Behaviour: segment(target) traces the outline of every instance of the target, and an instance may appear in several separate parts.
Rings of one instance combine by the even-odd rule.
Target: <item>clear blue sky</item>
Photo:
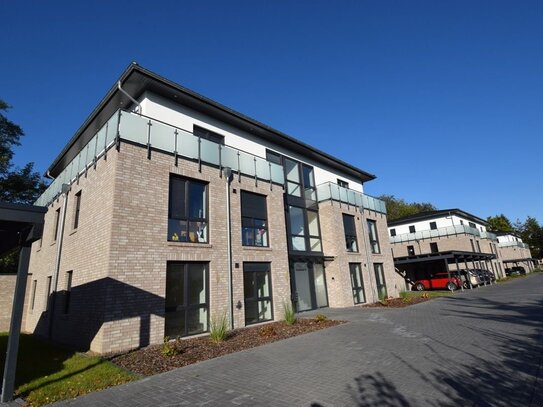
[[[0,96],[14,107],[7,116],[24,128],[26,134],[14,160],[20,165],[33,160],[38,170],[43,172],[131,61],[319,148],[378,176],[366,185],[367,194],[392,194],[410,201],[430,201],[440,209],[458,207],[482,217],[503,213],[513,220],[531,215],[543,223],[543,1],[228,1],[167,2],[53,1],[3,1],[1,12],[3,24],[2,59],[0,66]]]

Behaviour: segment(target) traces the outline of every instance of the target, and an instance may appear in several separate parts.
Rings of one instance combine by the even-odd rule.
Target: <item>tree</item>
[[[514,232],[514,228],[511,222],[504,214],[499,214],[501,215],[491,216],[487,218],[488,226],[488,230],[496,232],[500,231],[507,232]]]
[[[41,194],[45,190],[46,185],[39,173],[33,170],[33,163],[28,163],[22,168],[15,167],[12,162],[14,154],[13,150],[14,146],[20,145],[20,140],[24,133],[22,129],[16,124],[10,121],[4,114],[10,107],[6,102],[0,99],[0,201],[4,201],[14,203],[19,203],[32,204]],[[0,272],[15,272],[17,265],[17,253],[15,252],[6,255],[0,259]]]
[[[433,204],[429,203],[418,203],[414,202],[412,203],[408,203],[403,199],[397,198],[393,195],[382,195],[377,198],[382,200],[386,203],[387,211],[387,219],[390,221],[396,220],[404,217],[414,215],[422,212],[433,211],[438,210]]]
[[[528,216],[524,223],[517,220],[516,224],[517,228],[516,232],[526,244],[530,247],[532,257],[541,258],[543,255],[543,228],[534,217]]]

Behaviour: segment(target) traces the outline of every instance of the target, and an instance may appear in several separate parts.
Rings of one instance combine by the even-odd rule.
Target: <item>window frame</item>
[[[315,254],[316,253],[323,253],[322,240],[322,235],[320,225],[319,211],[293,205],[286,205],[287,212],[288,242],[290,251]],[[293,234],[291,220],[291,207],[302,211],[302,218],[304,231],[303,235],[297,234]],[[317,228],[319,235],[314,235],[310,234],[309,221],[309,212],[315,214],[317,222]],[[300,250],[294,249],[293,240],[294,237],[304,237],[304,242],[305,250]],[[311,239],[319,239],[320,251],[311,251]]]
[[[209,223],[209,184],[208,182],[180,176],[170,173],[168,201],[168,231],[167,238],[168,242],[179,242],[201,244],[208,244],[210,240],[209,234],[210,230]],[[205,217],[196,217],[190,216],[191,211],[190,200],[190,188],[192,184],[198,184],[204,187],[204,209]],[[183,211],[185,216],[177,217],[172,217],[172,183],[180,181],[184,183]],[[201,239],[196,232],[195,240],[191,240],[190,235],[191,231],[190,227],[191,223],[204,223],[205,237]],[[181,235],[177,235],[177,233],[170,230],[170,221],[177,221],[181,226],[181,222],[185,222],[185,238],[183,239],[183,231],[180,225],[176,230],[180,231]]]
[[[337,181],[337,185],[341,187],[349,189],[349,182],[343,180],[338,178]]]
[[[417,255],[416,254],[415,250],[414,245],[407,245],[406,250],[407,248],[407,255],[408,257],[413,256]]]
[[[430,242],[430,252],[433,253],[439,253],[438,243],[436,242]]]
[[[390,231],[390,235],[391,237],[395,237],[397,234],[396,235],[396,230],[395,228],[391,228]]]
[[[377,229],[377,224],[375,220],[371,219],[366,219],[368,230],[368,237],[371,249],[372,254],[381,254],[380,244]]]
[[[430,230],[436,230],[437,228],[437,222],[433,221],[429,223],[430,227]]]
[[[267,205],[267,196],[253,192],[241,190],[240,194],[241,224],[241,238],[242,246],[247,247],[270,247]],[[264,212],[266,216],[265,219],[248,216],[244,216],[244,196],[251,196],[261,198],[263,199]],[[252,240],[253,244],[248,244],[245,238],[246,230],[252,229]],[[261,242],[265,241],[266,244],[256,244],[257,240],[256,238],[258,229],[258,231],[264,230],[265,233],[262,234]],[[253,226],[245,226],[244,222],[247,220]],[[262,226],[256,226],[256,221],[262,221]]]
[[[362,304],[366,303],[367,301],[366,297],[364,281],[361,263],[349,263],[349,273],[351,281],[351,285],[353,297],[353,302],[355,305]],[[356,271],[358,271],[360,279],[360,285],[355,287],[354,283],[353,274],[356,274]],[[360,301],[360,292],[362,295],[364,301]],[[358,270],[355,269],[358,265]]]
[[[388,291],[386,282],[386,278],[384,270],[384,266],[383,263],[374,263],[373,266],[376,286],[378,297],[380,300],[381,298],[381,294],[380,287],[385,289],[384,290],[384,298],[388,297]],[[378,280],[381,280],[381,276],[382,278],[382,284],[378,284]],[[380,274],[379,278],[378,274]]]
[[[79,226],[80,212],[81,200],[82,194],[82,190],[79,190],[74,196],[74,213],[72,225],[72,230],[77,230]]]
[[[355,216],[346,213],[342,213],[343,224],[345,240],[346,247],[346,251],[349,252],[355,253],[359,252],[357,239],[356,228]],[[352,226],[352,230],[353,234],[348,233],[348,226]],[[347,223],[351,223],[351,225],[347,225]],[[352,245],[354,242],[354,250]]]
[[[409,233],[416,233],[416,229],[415,225],[409,225]]]
[[[247,303],[256,303],[258,308],[258,303],[261,302],[270,301],[271,317],[268,319],[260,319],[259,313],[257,311],[257,320],[252,322],[247,322],[247,314],[245,313],[244,321],[246,326],[274,320],[273,303],[273,289],[271,267],[271,262],[254,262],[250,261],[248,262],[243,262],[244,302],[244,309],[247,310]],[[269,287],[269,295],[261,297],[258,294],[257,273],[266,273]],[[250,273],[252,274],[253,290],[253,297],[246,297],[245,294],[246,287],[245,286],[245,277]],[[260,265],[268,267],[266,271],[254,269],[255,270],[248,270],[249,266]]]
[[[193,135],[197,136],[200,139],[204,139],[208,141],[213,142],[220,145],[225,145],[225,136],[216,132],[203,127],[193,123]]]

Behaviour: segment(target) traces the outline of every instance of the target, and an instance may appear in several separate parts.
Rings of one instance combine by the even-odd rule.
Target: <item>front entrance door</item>
[[[295,294],[297,311],[304,311],[328,306],[324,266],[321,264],[308,261],[302,262],[291,262],[291,274],[292,290]]]

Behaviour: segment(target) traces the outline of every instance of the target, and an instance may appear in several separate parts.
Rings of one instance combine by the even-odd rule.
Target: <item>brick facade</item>
[[[0,274],[0,285],[1,289],[0,302],[0,332],[7,332],[9,329],[11,317],[11,313],[15,287],[16,279],[16,274]]]

